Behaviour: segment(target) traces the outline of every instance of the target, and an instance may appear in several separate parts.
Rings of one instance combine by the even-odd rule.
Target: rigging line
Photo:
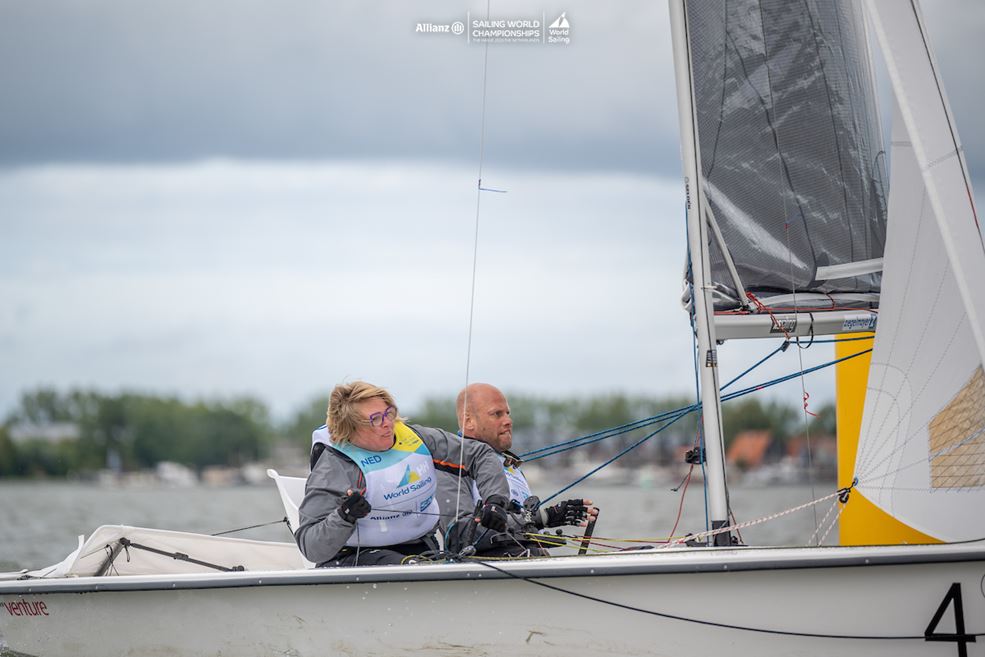
[[[721,387],[722,392],[723,391],[734,383],[742,378],[781,351],[785,351],[790,344],[789,340],[785,340],[782,344],[769,354],[763,358],[751,367],[747,369],[737,376]]]
[[[790,380],[797,377],[799,373],[795,373],[740,390],[721,397],[723,402],[729,401]],[[551,456],[579,447],[588,445],[618,434],[611,436],[604,436],[591,441],[578,444],[568,444],[578,440],[566,442],[558,445],[568,445],[562,448],[527,459],[528,462]],[[865,354],[871,352],[871,348],[839,359],[804,370],[804,374],[809,374]],[[688,407],[683,407],[675,411],[665,414],[663,418],[673,417],[673,423],[682,417],[701,408],[700,402]],[[543,448],[542,451],[551,448]],[[656,432],[662,431],[663,427]]]
[[[676,532],[680,522],[682,515],[686,492],[693,474],[694,464],[691,463],[688,472],[682,484],[678,486],[678,490],[682,488],[680,498],[679,506],[674,525],[669,534],[670,539],[672,539]]]
[[[278,520],[246,527],[223,531],[211,534],[211,536],[219,536],[268,526],[283,523],[289,525],[288,519],[286,516]]]
[[[873,340],[875,336],[862,336],[858,337],[834,339],[816,339],[812,340],[812,344],[831,344],[841,342],[847,342],[865,340]]]
[[[750,387],[731,393],[722,397],[723,402],[785,382],[797,377],[799,373],[794,373],[754,386]],[[871,348],[825,363],[804,370],[804,374],[809,374],[835,365],[871,352]]]
[[[619,435],[656,423],[674,415],[689,407],[683,407],[663,412],[657,415],[596,432],[544,447],[528,451],[518,455],[522,460],[526,461],[533,460],[526,457],[561,447],[614,432],[609,435],[604,436],[605,438]]]
[[[673,539],[658,549],[666,549],[682,545],[687,541],[708,538],[724,533],[733,531],[737,532],[741,529],[760,524],[766,523],[816,505],[829,499],[842,496],[850,492],[858,484],[855,482],[846,488],[839,489],[830,494],[820,498],[814,499],[797,506],[769,515],[755,519],[694,534],[681,538]]]
[[[553,499],[612,463],[673,424],[687,414],[683,413],[642,438],[603,463],[558,491],[546,499],[542,500],[542,504],[546,503]]]
[[[681,414],[686,414],[697,410],[698,405],[693,405],[664,412],[655,416],[610,429],[598,432],[534,450],[521,455],[524,462],[529,462],[561,453],[568,450],[586,446],[604,440],[622,435],[663,421],[667,419],[674,418]]]
[[[729,401],[790,380],[798,376],[798,372],[777,379],[746,388],[722,397],[723,402]],[[569,444],[581,439],[577,439],[558,444],[567,446],[527,459],[528,462],[555,455],[571,449],[588,445],[619,434],[614,434],[610,436],[603,436],[594,440],[577,444]],[[663,419],[672,418],[668,426],[682,417],[700,409],[700,402],[690,406],[681,408],[663,415]],[[865,354],[871,352],[871,348],[836,360],[807,369],[803,374],[809,374]],[[653,434],[658,433],[667,427],[662,427]],[[544,451],[552,448],[548,447],[538,451]]]
[[[832,519],[825,532],[818,541],[818,545],[822,545],[830,533],[838,524],[845,507],[845,503],[839,504],[836,501],[837,511],[834,518]]]
[[[693,262],[691,251],[689,247],[688,252],[688,265],[690,269],[689,283],[692,302],[690,315],[692,344],[692,358],[693,362],[696,403],[692,406],[696,409],[701,408],[703,403],[701,395],[699,367],[699,356],[697,340],[696,321],[696,305],[698,301],[695,295],[695,290],[693,282]],[[708,479],[706,475],[704,453],[705,453],[703,416],[699,414],[696,424],[698,451],[699,456],[698,460],[701,467],[705,523],[706,529],[710,529],[710,521]],[[686,222],[686,234],[689,229]],[[688,235],[688,243],[690,246],[690,240]]]
[[[468,387],[470,380],[470,365],[474,318],[475,295],[477,272],[477,265],[482,187],[482,178],[484,159],[485,131],[487,102],[488,56],[489,41],[487,41],[484,48],[482,86],[482,94],[480,124],[480,139],[474,227],[473,253],[469,311],[466,361],[463,408],[463,422],[465,412],[468,408]],[[459,447],[459,464],[464,462],[464,443],[466,439],[463,434]],[[456,498],[455,518],[460,515],[460,494]],[[489,20],[491,0],[487,0],[486,20]],[[461,488],[463,472],[459,468],[458,477],[458,487]]]
[[[496,571],[510,578],[590,601],[627,610],[668,619],[727,629],[785,636],[793,636],[809,638],[860,640],[925,640],[925,635],[847,635],[803,632],[746,626],[724,623],[655,611],[578,592],[505,570],[485,561],[473,560],[472,562]],[[985,631],[976,633],[965,633],[969,636],[985,636]]]
[[[815,544],[819,547],[830,531],[830,526],[827,525],[829,518],[838,505],[838,500],[834,500],[825,515],[821,521],[821,525],[829,527],[829,529],[822,535],[820,535],[820,527],[817,527],[809,539],[808,544]],[[840,515],[840,511],[832,523],[831,527]]]
[[[814,478],[813,467],[812,449],[810,433],[810,424],[807,415],[815,415],[808,410],[809,394],[806,390],[806,385],[804,372],[803,353],[804,348],[800,347],[800,337],[796,336],[796,340],[799,369],[799,379],[801,387],[803,403],[803,411],[802,415],[807,445],[808,467],[808,476],[812,499],[817,497]],[[793,267],[793,256],[790,241],[790,224],[786,223],[785,229],[787,244],[791,291],[793,298],[793,305],[797,307],[797,293]],[[815,527],[815,535],[819,530],[818,518],[816,506],[812,506],[812,515]],[[811,342],[813,343],[813,318],[811,314]]]

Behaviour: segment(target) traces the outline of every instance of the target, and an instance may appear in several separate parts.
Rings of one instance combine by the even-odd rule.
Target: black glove
[[[338,508],[338,512],[342,519],[350,523],[354,523],[359,519],[368,515],[372,508],[370,504],[360,492],[356,491],[349,494],[341,498],[341,502]]]
[[[506,509],[507,501],[503,495],[489,495],[481,509],[480,524],[495,532],[500,532],[505,531],[507,524],[507,513]]]
[[[572,499],[560,503],[554,506],[545,509],[541,509],[542,518],[543,522],[546,527],[558,527],[564,525],[577,525],[588,518],[588,508],[585,504],[583,499]]]

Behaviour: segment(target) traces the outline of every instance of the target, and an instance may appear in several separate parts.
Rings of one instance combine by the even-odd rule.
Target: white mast
[[[669,0],[681,138],[687,209],[688,238],[692,272],[694,308],[699,360],[701,394],[703,411],[702,418],[706,463],[706,480],[711,528],[716,529],[728,525],[728,500],[725,472],[715,330],[712,295],[705,282],[711,278],[708,252],[709,237],[707,223],[704,219],[706,206],[700,174],[700,155],[697,150],[697,124],[694,108],[689,42],[687,31],[685,0]],[[724,532],[715,536],[714,545],[727,545],[731,543],[730,535]]]

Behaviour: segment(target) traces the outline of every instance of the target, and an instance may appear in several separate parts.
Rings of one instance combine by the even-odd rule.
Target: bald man
[[[465,438],[483,442],[491,446],[500,456],[510,489],[510,531],[496,534],[479,527],[473,538],[477,556],[547,556],[547,551],[533,542],[522,540],[525,528],[529,531],[531,523],[538,529],[565,525],[584,526],[599,513],[590,500],[572,499],[548,508],[539,508],[539,501],[532,496],[530,488],[520,469],[521,459],[511,452],[513,424],[507,399],[499,389],[486,383],[473,383],[459,393],[456,406],[460,431]],[[468,540],[469,524],[477,500],[474,482],[467,475],[461,477],[439,470],[437,495],[441,514],[439,526],[446,540],[446,546],[454,550],[461,549]]]

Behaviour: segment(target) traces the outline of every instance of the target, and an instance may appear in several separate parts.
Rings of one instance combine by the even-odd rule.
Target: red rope
[[[770,308],[766,306],[751,292],[747,292],[746,295],[749,300],[753,302],[757,309],[761,313],[767,313],[770,317],[773,323],[774,327],[781,331],[789,342],[792,338],[788,331],[783,327]]]
[[[803,406],[805,413],[817,418],[817,414],[811,412],[808,408],[808,401],[810,396],[806,389],[803,394]]]

